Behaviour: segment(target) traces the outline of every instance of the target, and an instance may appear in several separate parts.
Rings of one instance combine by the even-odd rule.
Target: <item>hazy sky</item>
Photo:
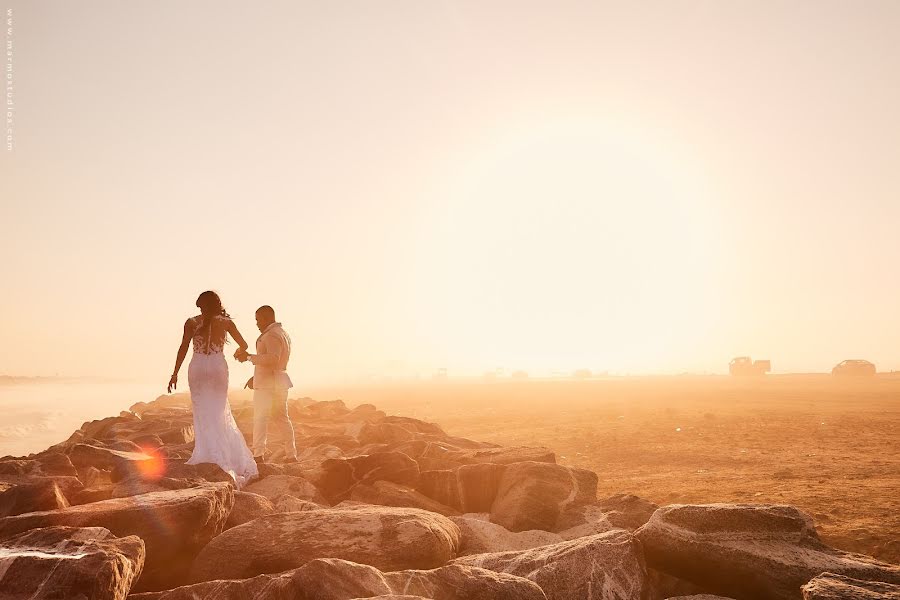
[[[217,289],[247,338],[255,338],[253,310],[271,303],[296,343],[292,375],[307,382],[377,373],[478,372],[499,367],[545,373],[582,367],[617,372],[723,371],[737,353],[772,359],[776,370],[826,370],[842,358],[868,357],[885,370],[900,368],[900,1],[429,2],[28,1],[1,4],[13,8],[14,149],[0,156],[0,374],[107,374],[168,380],[182,325],[201,290]]]

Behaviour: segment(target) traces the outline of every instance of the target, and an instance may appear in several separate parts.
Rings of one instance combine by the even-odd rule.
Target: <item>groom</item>
[[[256,322],[261,334],[256,342],[257,354],[250,354],[245,351],[236,353],[236,358],[242,362],[249,360],[254,364],[254,375],[248,381],[245,387],[253,389],[254,414],[253,453],[255,457],[262,458],[266,451],[268,427],[270,421],[274,424],[284,445],[285,460],[296,460],[296,448],[293,428],[287,412],[287,401],[288,389],[292,387],[292,383],[286,371],[291,349],[290,338],[280,323],[276,322],[274,309],[270,306],[265,305],[256,310]]]

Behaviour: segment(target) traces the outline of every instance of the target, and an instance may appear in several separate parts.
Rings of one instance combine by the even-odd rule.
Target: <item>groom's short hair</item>
[[[268,305],[263,305],[257,309],[256,313],[268,318],[273,319],[275,318],[275,312],[273,308]]]

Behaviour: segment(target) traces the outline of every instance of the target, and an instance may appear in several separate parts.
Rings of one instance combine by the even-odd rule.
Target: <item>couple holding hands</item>
[[[286,371],[291,351],[291,339],[276,318],[274,309],[268,305],[260,307],[255,314],[260,335],[256,342],[256,354],[247,353],[248,346],[215,292],[205,291],[195,301],[202,314],[187,319],[173,374],[168,385],[169,394],[176,388],[178,373],[187,353],[188,346],[193,344],[193,353],[188,369],[188,379],[193,411],[195,446],[188,464],[215,463],[232,476],[239,488],[258,475],[257,460],[261,460],[267,450],[268,426],[272,423],[284,445],[282,460],[288,461],[297,460],[293,427],[287,413],[287,395],[292,383]],[[229,334],[239,346],[233,356],[240,362],[250,361],[254,366],[254,374],[244,386],[253,389],[254,421],[252,454],[236,424],[227,399],[228,381],[228,367],[223,350]]]

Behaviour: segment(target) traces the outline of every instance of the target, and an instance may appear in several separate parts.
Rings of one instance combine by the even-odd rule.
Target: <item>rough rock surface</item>
[[[658,509],[647,523],[634,533],[642,543],[648,565],[659,570],[700,585],[711,592],[739,599],[795,599],[800,597],[800,587],[824,571],[866,580],[900,583],[900,567],[883,563],[869,557],[835,550],[821,542],[809,516],[790,506],[778,505],[744,505],[712,504],[708,505],[673,505]]]
[[[505,466],[489,463],[482,464],[463,465],[454,469],[426,471],[421,474],[419,489],[423,494],[445,505],[466,513],[489,512],[496,496]]]
[[[525,577],[537,583],[543,590],[549,600],[591,600],[597,597],[620,599],[646,599],[650,592],[646,569],[640,545],[631,534],[623,530],[615,530],[605,533],[527,550],[502,552],[468,556],[457,559],[451,564],[474,566]]]
[[[68,507],[69,503],[56,481],[51,478],[42,478],[33,482],[16,485],[0,493],[0,517],[13,516],[30,512],[62,509]]]
[[[532,529],[552,530],[562,512],[569,507],[596,501],[597,475],[587,470],[540,462],[523,462],[506,465],[500,480],[497,494],[491,507],[491,521],[499,524],[511,531],[522,531]]]
[[[825,573],[813,579],[802,587],[802,594],[803,600],[900,600],[900,585],[855,579],[832,573]]]
[[[120,537],[135,535],[141,538],[146,546],[146,560],[143,573],[136,585],[136,589],[151,589],[183,578],[193,556],[210,540],[221,532],[234,501],[232,488],[229,484],[219,483],[181,490],[159,492],[86,504],[55,511],[34,512],[0,519],[0,539],[32,529],[56,526],[85,527],[103,527]]]
[[[411,488],[388,481],[377,481],[372,484],[361,484],[356,486],[350,494],[350,500],[380,505],[402,507],[418,508],[447,516],[459,515],[459,511],[453,508],[444,505],[430,498]]]
[[[320,504],[329,503],[313,483],[301,477],[289,475],[271,475],[254,482],[244,488],[242,490],[265,497],[271,501],[273,501],[286,494],[302,500],[308,500]]]
[[[628,493],[596,500],[597,475],[556,464],[554,453],[546,448],[505,447],[448,435],[439,425],[408,417],[386,415],[370,404],[350,409],[342,401],[316,402],[306,398],[288,400],[288,411],[295,424],[299,462],[286,462],[276,453],[259,461],[260,479],[236,493],[230,476],[215,464],[186,465],[194,444],[189,396],[182,393],[134,405],[129,413],[86,423],[66,440],[36,455],[0,458],[0,541],[46,532],[53,526],[102,527],[123,539],[135,534],[143,540],[146,554],[143,572],[122,567],[109,587],[138,600],[243,599],[350,600],[354,598],[424,598],[434,600],[473,598],[631,598],[659,600],[693,594],[717,593],[737,599],[800,598],[800,586],[826,569],[843,574],[819,577],[807,586],[808,593],[867,598],[892,589],[871,579],[895,580],[898,567],[824,547],[807,518],[789,507],[662,508]],[[253,406],[237,401],[231,408],[240,429],[249,438],[253,422]],[[57,560],[56,577],[70,572],[71,560],[41,556],[40,561]],[[58,597],[78,598],[80,582]]]
[[[31,530],[0,540],[0,598],[27,598],[35,600],[58,599],[124,600],[143,567],[145,555],[144,542],[136,536],[116,538],[105,528],[48,527]]]
[[[525,578],[462,564],[453,564],[430,570],[410,570],[387,573],[383,576],[395,594],[411,594],[437,600],[544,600],[548,597],[539,586]]]
[[[275,507],[271,501],[265,497],[260,495],[244,491],[237,491],[234,495],[234,504],[232,509],[229,514],[225,524],[225,528],[229,529],[253,520],[276,511]]]
[[[519,532],[510,532],[501,526],[473,516],[462,515],[450,519],[460,528],[460,543],[459,556],[463,556],[511,550],[523,550],[557,543],[565,541],[560,535],[542,530],[535,530]]]
[[[375,452],[375,453],[348,458],[326,459],[314,472],[308,473],[309,478],[328,500],[334,503],[347,499],[357,485],[371,484],[377,481],[388,481],[413,488],[417,487],[419,480],[419,468],[417,463],[407,455],[400,452]]]
[[[229,530],[212,540],[201,552],[194,563],[191,577],[193,581],[250,577],[263,573],[273,573],[298,567],[313,559],[331,557],[371,565],[383,570],[397,570],[407,568],[430,568],[443,565],[456,555],[459,545],[459,530],[453,522],[440,515],[416,509],[361,505],[355,507],[337,508],[291,513],[278,513],[267,515]]]

